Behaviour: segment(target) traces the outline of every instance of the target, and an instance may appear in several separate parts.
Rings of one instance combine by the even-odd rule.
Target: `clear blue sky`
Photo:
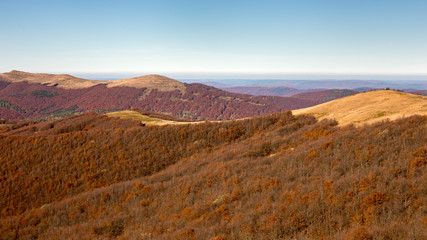
[[[427,75],[427,1],[423,0],[260,0],[141,0],[137,1],[79,0],[0,0],[0,73],[15,69],[32,72],[60,72],[67,73],[90,72],[99,73],[132,72],[158,73],[173,72],[223,73],[251,73],[354,74]]]

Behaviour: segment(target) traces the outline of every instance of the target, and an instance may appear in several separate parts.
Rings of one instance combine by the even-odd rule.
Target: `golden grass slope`
[[[320,120],[327,118],[330,119],[336,119],[340,125],[345,125],[350,124],[361,125],[367,123],[373,123],[387,119],[394,120],[403,117],[417,114],[420,115],[427,115],[427,97],[425,96],[418,95],[395,91],[385,90],[381,90],[377,91],[371,91],[350,96],[336,100],[311,107],[292,111],[294,115],[309,114],[313,115]]]
[[[172,124],[173,125],[184,124],[195,123],[193,122],[181,122],[166,120],[163,119],[150,117],[142,114],[138,112],[129,110],[124,110],[126,111],[120,111],[112,112],[105,114],[109,117],[118,117],[122,119],[128,119],[137,120],[144,124],[153,126],[156,125],[168,125]]]
[[[185,87],[184,83],[178,81],[164,76],[158,75],[148,75],[140,77],[131,78],[112,81],[108,81],[107,87],[120,87],[122,86],[139,88],[158,89],[162,91],[171,91],[178,90],[181,92],[185,92],[186,87]]]
[[[79,78],[65,74],[58,75],[41,73],[31,73],[14,70],[10,72],[0,74],[0,79],[9,82],[22,82],[46,84],[50,86],[55,86],[66,89],[79,89],[86,88],[101,84],[105,84],[109,87],[123,87],[146,88],[150,90],[155,89],[162,91],[171,91],[178,90],[185,93],[185,84],[176,80],[159,75],[149,75],[138,77],[118,80],[106,81],[90,80]]]
[[[46,84],[50,86],[55,86],[66,89],[78,89],[91,87],[102,83],[102,81],[88,80],[79,78],[69,75],[65,74],[57,75],[53,74],[37,73],[31,73],[20,71],[13,70],[13,71],[5,73],[0,74],[0,79],[9,82],[22,82],[35,83]]]

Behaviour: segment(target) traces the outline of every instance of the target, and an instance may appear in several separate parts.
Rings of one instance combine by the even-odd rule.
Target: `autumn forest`
[[[0,1],[0,240],[423,240],[427,240],[427,16],[427,1],[340,1],[336,0],[274,1],[223,0],[207,1],[194,0],[52,1]]]
[[[9,122],[0,129],[0,217],[0,239],[103,239],[107,238],[128,239],[410,239],[425,239],[427,235],[427,205],[425,165],[427,154],[427,116],[415,116],[361,126],[337,126],[337,122],[332,120],[319,121],[308,115],[295,116],[289,111],[241,120],[178,125],[146,126],[138,121],[118,119],[96,114],[85,114],[47,122]]]

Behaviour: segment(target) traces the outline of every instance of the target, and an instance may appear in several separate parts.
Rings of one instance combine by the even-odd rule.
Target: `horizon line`
[[[102,78],[117,79],[142,76],[154,74],[168,76],[168,77],[189,80],[216,80],[221,79],[244,80],[369,80],[373,81],[378,80],[400,80],[427,81],[427,73],[371,73],[367,72],[363,73],[350,72],[346,73],[338,72],[236,72],[226,72],[182,71],[109,71],[107,72],[97,71],[26,71],[13,69],[9,71],[19,71],[31,73],[65,74],[97,80],[99,80],[94,78]]]

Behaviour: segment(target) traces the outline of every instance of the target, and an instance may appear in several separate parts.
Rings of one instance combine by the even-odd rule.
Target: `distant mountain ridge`
[[[230,80],[230,85],[236,83],[240,84],[245,83],[248,85],[230,86],[221,86],[221,82],[215,82],[215,85],[219,86],[223,90],[235,93],[248,94],[259,96],[283,96],[304,99],[309,99],[322,103],[360,92],[365,92],[374,90],[389,89],[397,90],[426,96],[427,82],[419,81],[384,81],[374,80],[370,81],[364,80],[308,80],[267,80],[264,82],[253,80],[248,80],[245,82],[241,80],[234,82]],[[211,84],[211,81],[206,84]]]
[[[237,86],[235,87],[230,87],[220,88],[224,90],[235,93],[247,94],[259,96],[291,96],[295,94],[304,92],[308,91],[312,91],[310,90],[304,90],[283,86],[274,87],[252,86]]]
[[[317,101],[319,101],[319,103],[322,103],[330,101],[344,97],[356,94],[358,93],[357,91],[346,89],[332,89],[330,90],[316,91],[299,93],[291,96],[292,97],[302,99]]]
[[[183,83],[170,78],[158,75],[153,75],[110,81],[100,81],[83,79],[64,74],[58,75],[12,71],[7,73],[0,74],[0,119],[17,120],[21,119],[42,120],[54,119],[86,112],[97,112],[101,113],[120,110],[135,109],[169,114],[175,117],[196,120],[224,120],[235,119],[312,106],[318,103],[314,101],[287,97],[263,96],[252,96],[243,94],[231,93],[212,87],[197,83],[189,84]]]
[[[363,88],[378,89],[387,88],[404,90],[402,89],[416,89],[420,90],[427,89],[427,79],[423,81],[421,80],[373,80],[348,80],[344,79],[340,80],[326,80],[328,79],[320,80],[263,80],[252,80],[236,79],[222,80],[214,79],[209,81],[218,84],[226,84],[230,87],[243,87],[280,88],[284,87],[293,88],[301,90],[320,89],[350,89]],[[209,86],[209,82],[205,83]]]

